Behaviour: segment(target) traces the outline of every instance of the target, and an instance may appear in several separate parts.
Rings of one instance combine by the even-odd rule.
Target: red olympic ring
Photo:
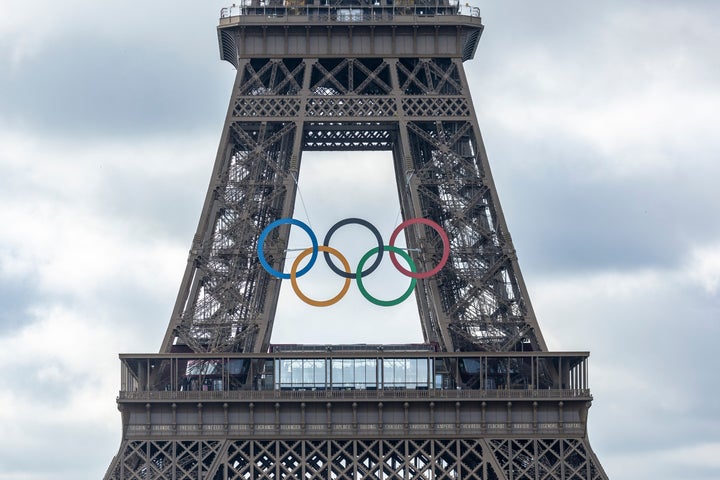
[[[412,278],[421,279],[427,278],[439,272],[444,267],[448,260],[449,256],[449,240],[447,235],[440,225],[431,220],[423,218],[412,218],[401,223],[393,232],[390,238],[389,245],[394,246],[395,241],[400,232],[409,226],[418,223],[427,225],[436,230],[440,236],[443,243],[443,254],[437,266],[431,270],[424,272],[412,272],[404,268],[399,262],[394,251],[390,250],[389,253],[391,260],[396,269],[405,275]]]

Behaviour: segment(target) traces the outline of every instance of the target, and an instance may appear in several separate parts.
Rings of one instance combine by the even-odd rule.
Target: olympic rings
[[[292,287],[297,296],[307,304],[320,307],[332,305],[342,299],[349,289],[351,278],[347,276],[343,287],[339,294],[326,301],[317,301],[308,297],[301,292],[297,283],[297,268],[301,260],[309,254],[314,253],[317,255],[317,251],[312,248],[308,248],[297,257],[293,263],[290,276]],[[344,256],[338,251],[325,245],[318,246],[318,250],[323,252],[327,255],[332,254],[339,258],[344,267],[346,272],[350,273],[350,265]]]
[[[449,239],[443,228],[434,221],[423,218],[413,218],[405,221],[396,227],[391,236],[389,245],[384,245],[379,231],[368,221],[357,218],[347,218],[338,222],[330,228],[325,237],[322,245],[318,245],[317,237],[307,224],[293,218],[283,218],[270,223],[262,232],[258,239],[257,254],[261,264],[266,271],[277,278],[291,280],[292,288],[300,299],[313,306],[328,306],[338,302],[348,292],[350,281],[354,278],[362,295],[370,302],[379,306],[394,306],[406,300],[414,290],[417,279],[424,279],[436,274],[444,267],[449,258]],[[303,229],[310,238],[312,246],[304,250],[293,262],[290,273],[283,273],[273,268],[265,258],[264,243],[272,230],[284,224],[294,225]],[[438,233],[443,243],[443,253],[438,264],[431,270],[424,272],[417,272],[416,266],[411,256],[404,250],[395,246],[395,242],[401,231],[414,224],[422,224],[430,227]],[[399,272],[412,279],[407,290],[397,298],[392,300],[380,300],[369,294],[363,284],[362,278],[376,270],[386,249],[389,253],[392,263]],[[346,279],[340,292],[335,296],[327,300],[315,300],[308,297],[300,290],[296,279],[308,272],[314,265],[319,252],[323,252],[327,265],[337,274]],[[370,249],[361,259],[356,270],[352,271],[346,258],[337,250],[328,245],[332,236],[339,228],[349,224],[356,224],[368,228],[377,240],[377,246]],[[345,270],[339,269],[330,257],[332,255],[339,259]],[[400,265],[396,255],[401,255],[408,265],[410,270]],[[301,261],[310,254],[310,259],[305,267],[298,270]],[[362,269],[372,255],[376,255],[375,261],[366,269]]]

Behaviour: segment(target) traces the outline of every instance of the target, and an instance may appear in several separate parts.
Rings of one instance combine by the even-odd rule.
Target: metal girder
[[[360,438],[354,439],[287,439],[169,440],[134,440],[123,442],[120,454],[105,476],[105,480],[194,480],[295,479],[299,478],[325,480],[333,478],[348,479],[384,478],[398,480],[432,479],[437,480],[475,479],[480,480],[531,479],[558,480],[606,480],[605,476],[587,442],[580,438],[420,438],[387,439]]]
[[[366,58],[361,55],[347,58],[261,59],[244,60],[240,63],[216,167],[180,293],[163,350],[179,345],[195,351],[262,351],[268,347],[279,283],[262,269],[254,253],[260,232],[271,220],[291,216],[295,198],[295,179],[304,150],[388,150],[393,151],[404,219],[419,215],[434,220],[444,228],[450,240],[450,261],[436,277],[420,281],[416,293],[426,340],[439,343],[444,350],[545,349],[524,288],[484,154],[461,61],[453,58]],[[412,229],[406,232],[415,263],[423,269],[431,269],[442,255],[442,243],[431,229]],[[284,261],[289,229],[278,229],[268,243],[268,261],[280,268]]]

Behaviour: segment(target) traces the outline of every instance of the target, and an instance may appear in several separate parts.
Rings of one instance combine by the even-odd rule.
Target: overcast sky
[[[595,398],[589,420],[590,440],[609,476],[615,480],[720,479],[720,388],[717,343],[720,338],[720,157],[720,3],[713,0],[602,1],[475,0],[486,26],[474,61],[465,63],[478,116],[501,199],[541,328],[551,350],[591,350],[591,387]],[[222,3],[216,1],[126,2],[0,0],[0,362],[7,366],[0,379],[0,480],[98,480],[118,450],[121,430],[115,399],[119,385],[119,352],[157,352],[176,295],[210,175],[234,75],[233,67],[219,61],[215,28]],[[336,219],[362,215],[377,224],[387,239],[398,220],[388,155],[350,156],[339,170],[337,156],[307,155],[301,168],[300,189],[306,207],[295,216],[309,219],[321,236]],[[391,342],[420,340],[419,320],[412,301],[382,312],[347,301],[327,309],[306,310],[283,289],[273,342]],[[363,179],[362,204],[342,203],[347,180]]]

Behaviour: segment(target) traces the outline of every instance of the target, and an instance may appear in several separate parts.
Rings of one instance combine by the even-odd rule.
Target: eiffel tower
[[[588,385],[588,352],[549,352],[535,318],[490,172],[462,62],[473,59],[483,28],[478,9],[444,0],[251,0],[222,10],[217,31],[221,58],[235,66],[237,74],[210,184],[182,283],[159,354],[121,354],[121,387],[117,401],[122,419],[122,442],[105,475],[106,480],[364,479],[505,480],[608,479],[587,438],[587,415],[592,399]],[[388,257],[412,279],[425,343],[400,345],[272,345],[270,341],[282,279],[300,277],[298,262],[286,262],[290,230],[305,225],[292,222],[300,163],[304,151],[392,151],[407,249],[379,242],[374,258]],[[329,236],[305,250],[311,262],[342,256],[328,246]],[[365,270],[334,267],[348,283],[360,283]],[[333,228],[354,223],[374,229],[361,219],[347,219]],[[401,256],[411,270],[395,262]]]

